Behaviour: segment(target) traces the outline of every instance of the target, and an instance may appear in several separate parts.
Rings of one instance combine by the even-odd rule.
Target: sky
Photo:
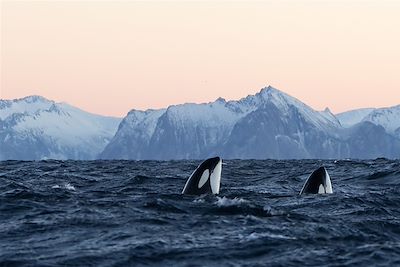
[[[32,95],[40,95],[58,102],[66,102],[90,112],[114,116],[123,116],[131,109],[159,108],[186,102],[200,103],[213,101],[220,96],[228,100],[237,99],[258,92],[261,88],[270,85],[296,97],[318,111],[328,107],[335,113],[363,107],[382,107],[400,104],[400,1],[377,0],[373,1],[348,0],[344,1],[306,1],[302,0],[272,1],[1,1],[1,10],[0,99],[12,99]]]

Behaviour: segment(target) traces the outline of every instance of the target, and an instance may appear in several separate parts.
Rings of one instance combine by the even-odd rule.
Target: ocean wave
[[[264,238],[274,239],[283,240],[294,240],[297,238],[280,234],[276,234],[268,232],[254,232],[250,234],[243,236],[244,235],[239,235],[239,240],[240,238],[241,242],[247,242],[256,240]]]
[[[224,207],[239,206],[246,203],[250,203],[248,201],[239,197],[236,197],[232,199],[225,197],[217,197],[217,201],[214,203],[219,207]]]
[[[154,161],[52,161],[22,162],[0,162],[0,226],[0,265],[53,266],[115,266],[124,265],[147,266],[337,266],[353,265],[370,266],[399,266],[400,214],[400,162],[381,159],[368,161],[354,160],[345,161],[297,160],[286,161],[264,160],[227,161],[222,171],[221,190],[219,195],[189,196],[181,194],[185,182],[197,165],[197,161],[158,162]],[[299,191],[310,173],[321,165],[328,166],[335,193],[328,195],[299,196]]]
[[[76,191],[76,188],[70,183],[65,183],[61,185],[59,185],[57,184],[52,186],[51,188],[54,189],[64,189],[72,191]]]

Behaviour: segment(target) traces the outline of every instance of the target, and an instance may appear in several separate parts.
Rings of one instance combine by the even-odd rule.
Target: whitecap
[[[231,199],[224,197],[217,197],[217,201],[215,203],[217,206],[222,207],[238,206],[244,203],[247,203],[248,201],[244,199],[236,197],[232,199]]]
[[[69,183],[66,183],[64,186],[64,188],[68,190],[72,190],[75,191],[76,190],[74,186]]]
[[[272,216],[283,215],[285,214],[285,212],[278,210],[277,210],[274,208],[270,206],[267,205],[263,207],[264,212],[265,211]]]
[[[266,232],[260,233],[259,233],[254,232],[249,235],[245,236],[241,235],[238,237],[240,238],[242,242],[246,242],[256,240],[258,239],[267,237],[268,238],[277,239],[292,240],[296,239],[296,238],[283,235],[279,234],[275,234]]]

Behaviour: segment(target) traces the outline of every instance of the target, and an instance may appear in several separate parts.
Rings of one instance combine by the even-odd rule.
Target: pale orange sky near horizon
[[[106,115],[123,116],[131,109],[159,108],[186,102],[210,102],[221,96],[227,100],[236,99],[258,92],[262,87],[271,85],[295,97],[318,110],[328,107],[335,113],[362,107],[382,107],[400,104],[400,1],[318,1],[231,1],[146,1],[1,1],[1,16],[0,99],[20,98],[29,95],[40,95],[58,102],[64,101],[90,112]]]

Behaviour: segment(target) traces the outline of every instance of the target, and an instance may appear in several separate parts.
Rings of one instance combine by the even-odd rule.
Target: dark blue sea
[[[187,179],[201,161],[34,161],[30,162],[12,161],[0,161],[0,266],[400,266],[400,161],[378,159],[369,161],[321,161],[315,160],[285,161],[267,160],[263,161],[245,160],[225,161],[222,172],[221,190],[218,196],[193,197],[180,194]],[[300,189],[310,173],[320,166],[325,166],[331,176],[334,194],[298,196]]]

